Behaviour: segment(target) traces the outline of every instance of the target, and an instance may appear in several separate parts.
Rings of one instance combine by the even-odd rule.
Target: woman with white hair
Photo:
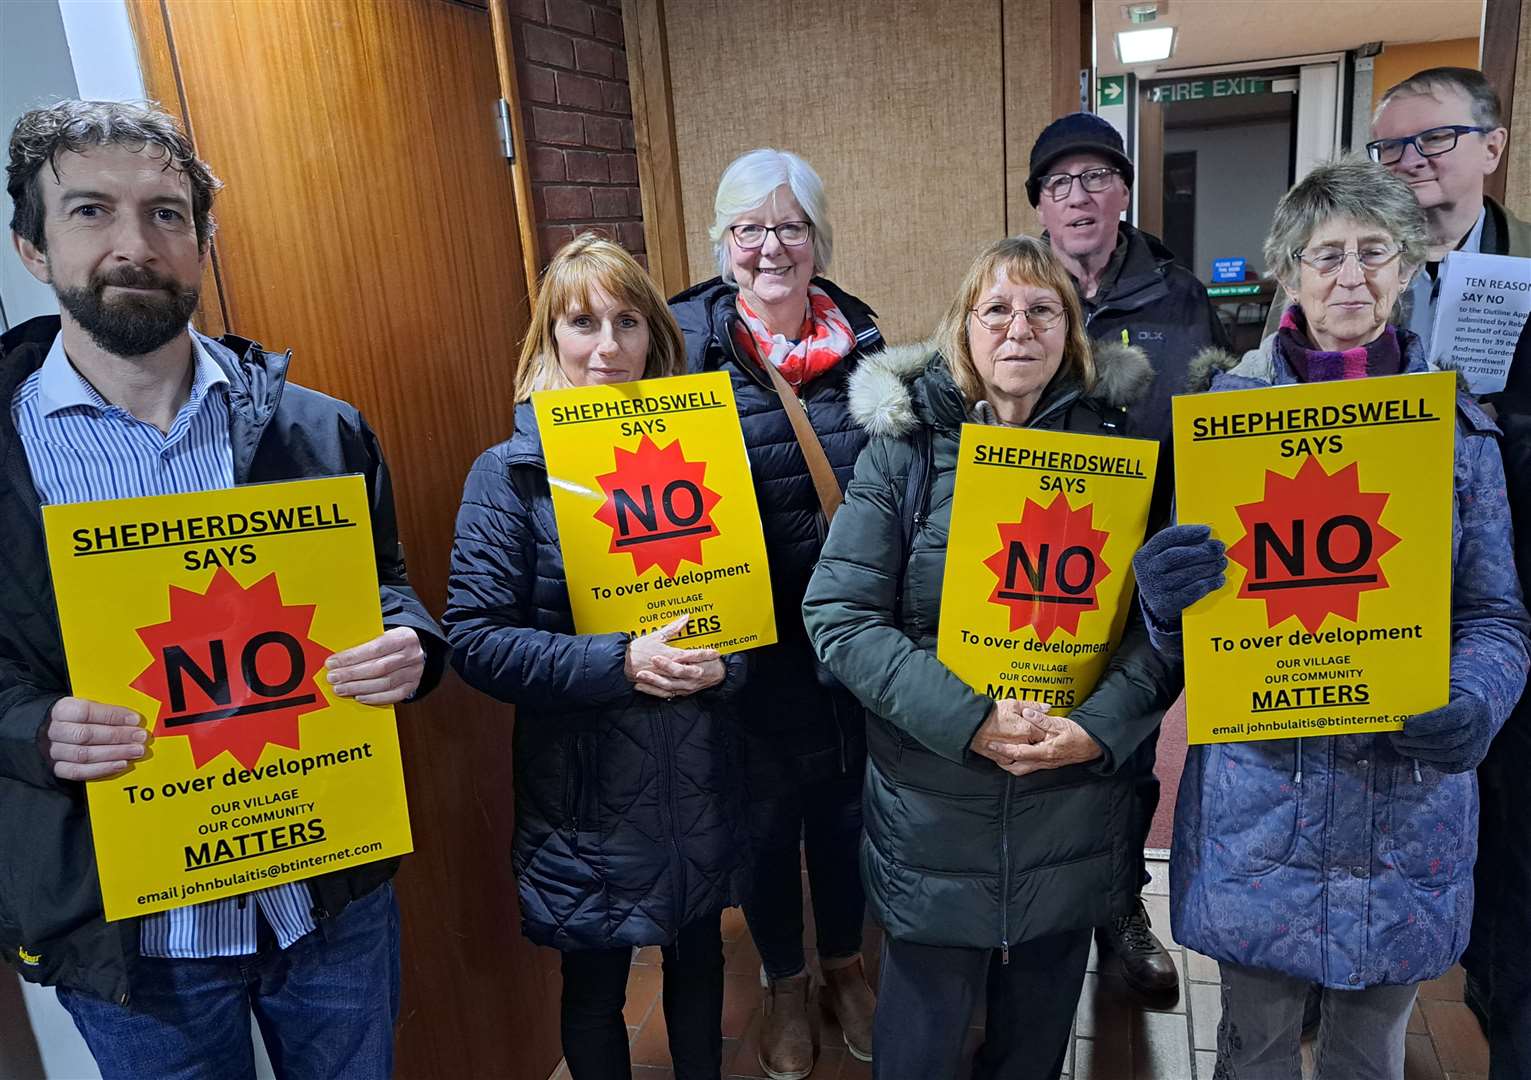
[[[799,612],[832,515],[867,437],[847,409],[847,380],[863,354],[883,348],[871,308],[823,278],[833,247],[823,183],[807,161],[789,152],[759,148],[738,158],[724,171],[715,199],[716,217],[710,231],[721,276],[690,288],[670,301],[684,336],[690,371],[729,371],[749,455],[769,554],[778,643],[749,653],[749,678],[740,702],[749,785],[754,881],[743,908],[762,961],[765,1015],[759,1053],[761,1068],[775,1080],[799,1080],[812,1072],[816,1045],[808,1004],[812,987],[804,956],[799,842],[806,856],[826,1010],[836,1016],[851,1054],[870,1061],[873,999],[860,960],[865,899],[857,865],[866,738],[862,706],[817,663]]]

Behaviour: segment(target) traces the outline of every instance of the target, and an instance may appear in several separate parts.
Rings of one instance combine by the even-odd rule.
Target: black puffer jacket
[[[0,954],[29,980],[61,986],[128,1004],[138,960],[139,919],[105,922],[83,783],[56,779],[42,752],[38,736],[54,703],[70,691],[49,573],[39,500],[9,406],[18,385],[42,364],[61,325],[57,317],[41,317],[19,325],[0,338]],[[438,682],[448,650],[439,630],[409,584],[397,531],[390,480],[377,440],[355,407],[285,380],[291,354],[272,353],[233,335],[216,340],[198,335],[200,342],[229,378],[230,437],[236,484],[358,473],[366,476],[384,626],[410,626],[418,631],[429,661],[416,697]],[[317,916],[326,919],[393,876],[399,861],[392,858],[307,879]]]
[[[726,680],[716,688],[672,701],[638,693],[624,673],[627,634],[580,635],[575,632],[543,451],[532,404],[518,405],[513,437],[483,453],[469,473],[456,529],[445,623],[453,649],[453,664],[467,682],[493,697],[518,706],[513,737],[516,809],[513,856],[525,933],[534,942],[566,950],[670,943],[682,926],[739,901],[746,858],[742,811],[744,799],[730,703],[743,681],[745,660],[738,654],[725,658]]]
[[[825,664],[866,703],[870,762],[867,770],[861,867],[873,911],[892,938],[930,945],[1001,948],[1048,934],[1103,924],[1126,910],[1138,890],[1136,846],[1141,842],[1132,771],[1121,768],[1156,725],[1178,688],[1178,672],[1152,650],[1140,617],[1133,618],[1094,692],[1069,714],[1103,747],[1096,762],[1013,777],[968,747],[994,702],[960,681],[935,655],[960,426],[968,412],[943,358],[918,348],[893,350],[867,361],[852,382],[852,408],[874,437],[861,458],[803,603],[806,626]],[[1096,346],[1101,381],[1089,396],[1067,379],[1057,379],[1037,405],[1029,427],[1117,436],[1129,430],[1125,410],[1151,375],[1137,350]],[[928,507],[904,552],[906,478],[918,459],[913,438],[922,426],[930,432]]]
[[[800,604],[827,533],[815,488],[788,418],[766,374],[750,358],[741,356],[734,342],[737,288],[716,278],[683,291],[669,302],[685,338],[690,371],[729,371],[753,475],[770,567],[778,643],[750,653],[749,691],[740,702],[740,717],[756,751],[749,754],[752,776],[760,787],[774,788],[779,779],[772,768],[786,761],[797,779],[809,781],[862,770],[865,750],[862,711],[852,696],[819,668],[802,625]],[[847,409],[847,382],[863,357],[884,347],[871,308],[826,280],[814,278],[845,315],[857,340],[855,350],[834,369],[802,387],[801,401],[843,490],[867,437]]]
[[[1189,362],[1199,351],[1212,346],[1226,351],[1231,347],[1204,285],[1191,273],[1175,263],[1173,253],[1154,236],[1124,223],[1119,225],[1120,240],[1125,246],[1120,272],[1094,297],[1083,301],[1089,338],[1112,344],[1128,344],[1144,350],[1157,376],[1128,412],[1138,435],[1166,441],[1171,429],[1171,397],[1185,385]]]

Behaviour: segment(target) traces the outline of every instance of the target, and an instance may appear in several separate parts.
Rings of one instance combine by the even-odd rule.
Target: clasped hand
[[[1101,756],[1100,746],[1082,727],[1070,719],[1050,715],[1046,704],[1027,700],[1005,700],[995,703],[970,744],[970,748],[1015,776],[1024,776],[1036,771],[1059,768],[1091,761]]]
[[[627,677],[638,691],[664,699],[686,696],[715,686],[723,681],[725,669],[718,652],[713,649],[678,649],[669,644],[670,640],[680,634],[689,621],[689,615],[682,615],[659,629],[632,639],[627,648],[624,669]]]

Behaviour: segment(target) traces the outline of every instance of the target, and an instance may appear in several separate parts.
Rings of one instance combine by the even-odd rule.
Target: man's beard
[[[128,357],[141,356],[162,347],[184,332],[199,302],[199,286],[188,287],[147,268],[124,267],[93,275],[88,285],[54,289],[60,304],[89,335],[98,347],[113,355]],[[119,296],[108,302],[104,297],[104,289],[111,286],[159,289],[160,293],[138,293]]]

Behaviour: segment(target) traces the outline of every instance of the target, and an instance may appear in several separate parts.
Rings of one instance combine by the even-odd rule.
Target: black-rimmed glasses
[[[1375,140],[1366,144],[1367,152],[1373,161],[1386,165],[1394,164],[1401,160],[1408,146],[1413,145],[1420,157],[1435,157],[1449,152],[1455,148],[1461,135],[1471,133],[1486,133],[1494,129],[1481,126],[1465,125],[1446,125],[1428,129],[1406,137]]]
[[[1060,304],[1044,301],[1025,308],[1012,308],[1007,304],[1000,302],[984,304],[970,310],[983,327],[993,332],[1008,331],[1016,316],[1024,316],[1031,329],[1036,332],[1046,331],[1057,325],[1065,310]]]
[[[733,225],[729,227],[736,243],[741,249],[752,250],[762,247],[769,233],[774,233],[781,244],[790,247],[800,246],[808,240],[811,234],[812,226],[810,222],[802,221],[790,221],[771,226],[750,223]]]
[[[1114,177],[1121,175],[1121,170],[1114,168],[1103,167],[1086,170],[1080,173],[1062,173],[1048,174],[1039,178],[1040,189],[1056,202],[1069,197],[1074,181],[1078,180],[1084,191],[1091,193],[1098,193],[1107,190],[1111,185]]]

